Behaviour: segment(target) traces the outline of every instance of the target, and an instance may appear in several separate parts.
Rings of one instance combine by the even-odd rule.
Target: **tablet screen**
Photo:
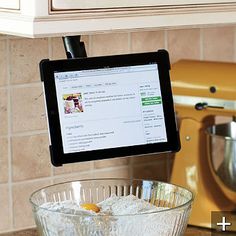
[[[40,64],[41,77],[43,82],[47,112],[50,142],[50,152],[53,165],[57,166],[68,163],[127,156],[137,156],[146,154],[168,152],[175,152],[180,149],[179,134],[176,124],[169,73],[170,67],[168,54],[164,49],[157,52],[143,53],[63,60],[43,60]]]
[[[65,154],[95,150],[148,144],[153,143],[166,142],[167,138],[165,122],[162,103],[162,98],[157,63],[150,64],[96,69],[60,72],[54,73],[59,114],[62,137],[63,151]]]

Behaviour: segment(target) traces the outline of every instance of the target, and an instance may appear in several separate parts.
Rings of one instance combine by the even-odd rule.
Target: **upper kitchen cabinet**
[[[0,0],[0,9],[10,9],[19,10],[20,4],[20,0]]]
[[[0,0],[0,33],[29,37],[37,37],[63,35],[88,34],[94,33],[133,30],[140,30],[161,28],[193,26],[215,24],[225,24],[236,23],[236,0]]]

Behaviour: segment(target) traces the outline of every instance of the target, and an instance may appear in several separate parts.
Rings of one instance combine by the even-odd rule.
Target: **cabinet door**
[[[51,0],[52,11],[53,10],[69,10],[90,9],[115,8],[130,7],[138,7],[159,6],[177,6],[195,4],[197,5],[219,3],[224,3],[235,2],[235,0]]]
[[[20,0],[0,0],[0,8],[5,9],[11,9],[18,10],[20,7]]]

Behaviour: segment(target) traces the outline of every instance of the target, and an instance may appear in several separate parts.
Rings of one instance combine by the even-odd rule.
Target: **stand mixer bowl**
[[[232,122],[224,124],[220,124],[208,127],[206,131],[207,137],[208,158],[211,170],[212,170],[213,176],[221,189],[226,196],[228,198],[233,201],[236,201],[236,122],[232,120]]]

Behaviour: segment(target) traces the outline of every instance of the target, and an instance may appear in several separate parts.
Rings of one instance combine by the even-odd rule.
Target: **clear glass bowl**
[[[117,179],[93,179],[62,183],[46,187],[35,192],[31,195],[30,199],[36,224],[40,235],[43,236],[118,236],[166,236],[183,235],[185,231],[190,213],[193,199],[193,194],[188,190],[178,186],[166,183],[155,181],[139,180]],[[114,194],[120,196],[125,196],[132,194],[141,199],[143,199],[159,207],[166,207],[166,209],[149,213],[141,213],[133,215],[89,215],[78,213],[73,214],[69,213],[65,213],[45,207],[45,203],[50,202],[59,202],[67,200],[72,200],[78,203],[99,203]],[[44,207],[40,206],[44,204]]]

